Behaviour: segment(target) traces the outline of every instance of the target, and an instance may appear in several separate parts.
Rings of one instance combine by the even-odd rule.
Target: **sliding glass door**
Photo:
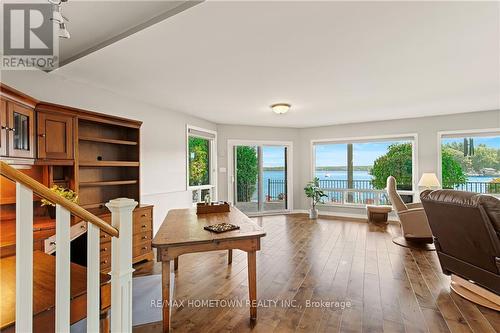
[[[264,145],[260,144],[240,145],[233,145],[233,198],[235,206],[244,212],[250,214],[285,211],[289,209],[288,198],[289,189],[288,186],[288,162],[289,147],[284,145]]]
[[[234,200],[235,206],[244,212],[253,213],[260,211],[259,204],[260,201],[259,196],[260,192],[259,179],[259,168],[260,148],[257,146],[234,146],[234,155],[235,159],[234,164],[234,180],[235,178]]]
[[[262,210],[266,212],[273,211],[280,211],[287,210],[287,161],[287,147],[279,146],[262,146],[262,166],[263,194]]]

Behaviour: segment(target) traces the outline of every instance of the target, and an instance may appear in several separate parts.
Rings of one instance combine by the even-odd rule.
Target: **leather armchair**
[[[452,275],[452,289],[462,296],[472,301],[500,311],[500,200],[492,196],[452,190],[428,190],[421,193],[421,200],[426,211],[434,237],[436,249],[443,272],[448,275]]]
[[[400,221],[403,234],[406,241],[425,243],[431,243],[433,242],[431,229],[430,228],[425,211],[421,203],[405,204],[397,192],[397,185],[396,180],[393,176],[387,177],[387,185],[386,189],[394,210],[396,211]],[[397,238],[393,241],[399,245],[408,246],[408,244],[399,242]]]

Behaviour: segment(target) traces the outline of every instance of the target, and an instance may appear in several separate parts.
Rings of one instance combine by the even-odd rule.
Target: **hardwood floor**
[[[227,251],[185,255],[180,258],[176,281],[175,300],[184,300],[184,305],[173,309],[172,326],[175,332],[349,332],[469,332],[481,333],[494,332],[500,329],[500,313],[478,306],[451,292],[449,286],[450,278],[441,273],[436,253],[411,250],[392,244],[392,238],[400,233],[398,225],[381,227],[362,222],[321,219],[312,222],[304,215],[258,217],[253,219],[266,230],[267,236],[262,239],[262,250],[257,253],[257,298],[261,301],[256,322],[250,322],[248,306],[237,307],[197,307],[187,304],[188,300],[248,300],[246,253],[234,250],[232,266],[227,266]],[[135,275],[161,274],[161,263],[148,263],[138,267]],[[133,328],[136,333],[161,332],[161,322]],[[331,308],[319,302],[336,301]]]

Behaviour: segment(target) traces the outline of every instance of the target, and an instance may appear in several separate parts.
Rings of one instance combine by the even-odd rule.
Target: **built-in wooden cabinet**
[[[6,119],[7,113],[7,101],[1,98],[0,103],[0,156],[6,156],[7,152],[7,123]]]
[[[33,159],[35,156],[35,149],[34,134],[35,136],[34,119],[35,114],[33,108],[20,104],[20,103],[3,98],[1,98],[0,121],[1,126],[0,129],[0,155],[13,158]]]
[[[74,190],[78,193],[80,205],[111,224],[110,212],[105,205],[109,200],[125,196],[140,202],[140,121],[106,115],[61,105],[37,101],[22,93],[0,83],[0,112],[0,158],[12,164],[31,164],[25,170],[38,175],[37,180],[48,186],[57,185]],[[152,206],[139,206],[134,212],[133,262],[152,258],[153,254],[151,247],[152,231]],[[12,251],[15,247],[15,237],[5,231],[6,225],[15,226],[15,197],[11,195],[4,196],[3,190],[0,202],[0,221],[2,229],[0,236],[0,251],[5,251],[7,244]],[[40,249],[48,237],[55,234],[55,222],[48,217],[45,207],[40,207],[40,198],[34,198],[35,225],[43,224],[43,238],[36,237],[35,248]],[[109,236],[103,234],[101,250],[101,267],[103,271],[109,270],[110,260],[108,255],[110,248]],[[72,259],[78,257],[82,260],[79,264],[86,265],[86,241],[72,249]],[[35,232],[41,233],[42,229],[38,228]],[[11,185],[7,182],[3,189]],[[9,190],[15,191],[15,186]],[[72,224],[78,222],[73,219]]]
[[[68,115],[43,112],[37,112],[37,125],[38,159],[73,159],[74,154],[73,135],[73,127],[74,117]]]
[[[8,156],[12,157],[29,158],[34,158],[35,147],[34,136],[35,131],[34,128],[34,109],[20,105],[14,102],[7,102],[7,123],[9,128],[8,131]]]
[[[153,206],[149,205],[145,205],[135,208],[133,215],[133,243],[132,256],[133,264],[145,260],[153,260],[153,254],[151,245],[152,241],[153,224],[152,220]],[[111,237],[101,231],[100,238],[100,264],[101,272],[109,272],[111,268]],[[111,215],[106,214],[101,216],[104,221],[109,222],[111,221]]]
[[[139,127],[137,123],[110,123],[99,121],[95,119],[78,119],[78,160],[79,194],[81,206],[93,212],[99,213],[108,211],[104,204],[113,198],[122,197],[132,198],[139,201]]]

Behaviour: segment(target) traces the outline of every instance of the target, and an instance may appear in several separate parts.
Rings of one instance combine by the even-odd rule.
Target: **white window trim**
[[[442,131],[438,131],[437,134],[437,175],[440,182],[442,185],[442,158],[441,143],[443,136],[454,135],[464,135],[464,136],[477,134],[481,135],[482,134],[490,133],[500,135],[500,128],[488,128],[486,129],[472,129],[462,130]]]
[[[186,139],[185,143],[186,149],[186,190],[190,191],[208,189],[212,189],[211,193],[212,201],[218,201],[217,170],[217,131],[215,131],[199,127],[194,126],[187,124],[186,127]],[[210,173],[209,177],[210,181],[210,185],[192,186],[189,185],[189,135],[190,137],[189,131],[190,129],[211,134],[214,135],[214,139],[210,140],[209,153]]]
[[[287,168],[287,189],[288,209],[282,211],[262,212],[255,214],[249,214],[252,216],[257,216],[269,214],[275,214],[279,212],[289,212],[293,211],[293,141],[279,141],[257,140],[249,140],[227,139],[227,171],[228,201],[234,203],[234,163],[233,165],[234,158],[233,147],[239,145],[280,146],[285,146],[288,148],[287,153],[288,153],[287,160],[288,163]]]
[[[353,143],[362,143],[372,141],[374,142],[378,140],[383,141],[388,141],[400,139],[411,138],[413,146],[412,153],[412,191],[405,190],[397,192],[401,194],[412,195],[415,203],[419,200],[417,193],[418,191],[417,183],[418,185],[418,133],[402,133],[400,134],[393,134],[372,136],[352,137],[344,137],[321,139],[314,139],[310,141],[310,175],[311,180],[314,179],[315,174],[316,162],[315,150],[314,148],[315,144],[330,144]],[[365,207],[365,204],[360,204],[348,203],[344,204],[334,203],[322,204],[322,206],[331,207],[350,207],[354,208]],[[384,190],[373,190],[379,192]]]

